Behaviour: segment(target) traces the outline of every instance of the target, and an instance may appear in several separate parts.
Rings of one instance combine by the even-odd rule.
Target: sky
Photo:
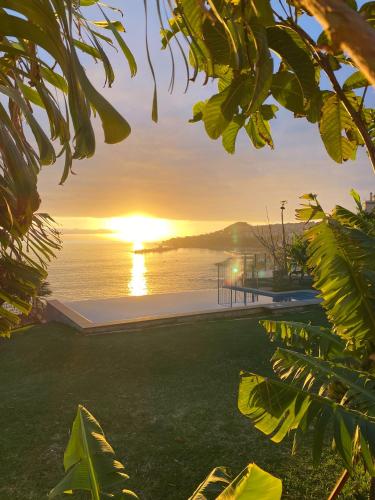
[[[271,125],[276,149],[254,150],[244,132],[239,135],[235,156],[227,154],[219,141],[213,141],[206,135],[202,123],[188,123],[194,103],[212,94],[214,87],[210,84],[202,87],[202,80],[190,85],[188,92],[184,95],[185,77],[178,57],[176,84],[172,95],[168,93],[170,62],[167,52],[160,50],[159,25],[154,11],[150,12],[149,41],[158,84],[159,104],[159,123],[151,122],[152,81],[146,59],[144,38],[145,34],[143,4],[140,0],[131,0],[125,3],[118,1],[117,5],[124,5],[125,40],[135,55],[138,65],[138,75],[131,80],[126,61],[118,54],[111,52],[117,79],[111,89],[103,88],[103,75],[100,66],[85,58],[88,75],[131,124],[132,132],[129,138],[117,145],[104,144],[99,122],[95,121],[97,136],[97,150],[94,158],[74,163],[75,175],[71,175],[63,186],[58,186],[62,168],[61,163],[43,169],[40,184],[43,211],[48,212],[67,228],[81,228],[92,229],[106,227],[106,218],[119,217],[139,213],[161,218],[200,222],[186,222],[185,232],[190,233],[216,229],[227,221],[247,221],[251,223],[264,223],[266,219],[266,206],[272,221],[278,222],[280,200],[288,200],[286,218],[292,221],[302,193],[316,192],[327,211],[337,203],[352,206],[349,191],[353,186],[365,198],[370,191],[375,191],[375,178],[364,150],[359,152],[357,160],[338,165],[329,158],[320,139],[318,127],[302,119],[296,119],[287,111],[281,111]]]

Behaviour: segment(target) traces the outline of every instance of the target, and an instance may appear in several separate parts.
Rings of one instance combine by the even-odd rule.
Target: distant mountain
[[[253,226],[245,222],[238,222],[228,226],[221,230],[210,233],[191,236],[173,238],[163,242],[163,245],[172,248],[198,248],[220,250],[236,250],[261,251],[263,248],[255,234],[265,235],[269,234],[269,225]],[[305,226],[303,223],[286,223],[285,230],[288,237],[294,233],[302,233]],[[281,238],[282,232],[282,228],[281,224],[273,224],[271,225],[274,238]]]

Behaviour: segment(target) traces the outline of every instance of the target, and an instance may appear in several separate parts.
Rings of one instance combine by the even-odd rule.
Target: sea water
[[[214,264],[228,258],[227,252],[202,249],[180,249],[159,253],[136,254],[133,250],[133,245],[120,240],[113,239],[106,235],[67,234],[63,236],[63,249],[57,254],[57,258],[50,264],[48,280],[52,293],[52,298],[63,300],[77,300],[142,295],[214,288],[217,286],[217,269]]]

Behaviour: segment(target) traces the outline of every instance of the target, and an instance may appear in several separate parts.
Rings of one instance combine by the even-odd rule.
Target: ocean
[[[65,234],[63,238],[63,249],[57,254],[57,258],[50,264],[48,279],[52,293],[52,298],[69,301],[76,300],[119,297],[131,295],[141,295],[217,288],[216,280],[217,274],[216,263],[228,258],[227,252],[199,249],[179,249],[161,253],[134,254],[133,245],[101,234],[96,235],[88,234]]]

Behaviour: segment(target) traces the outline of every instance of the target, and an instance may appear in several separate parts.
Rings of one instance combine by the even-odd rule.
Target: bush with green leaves
[[[287,247],[287,258],[288,272],[290,276],[297,274],[299,274],[301,282],[308,271],[307,266],[308,255],[307,257],[307,250],[308,244],[306,240],[302,235],[294,234],[291,242]]]
[[[241,374],[238,405],[241,412],[250,419],[254,426],[278,444],[290,433],[294,434],[295,446],[308,430],[313,430],[313,458],[315,463],[320,460],[322,449],[329,436],[346,469],[350,472],[360,459],[371,476],[375,478],[375,372],[375,217],[363,210],[358,195],[353,193],[359,208],[357,214],[337,205],[330,215],[324,212],[315,195],[304,195],[307,202],[297,213],[299,220],[318,221],[306,231],[308,263],[315,287],[319,291],[329,324],[328,328],[308,324],[268,320],[261,322],[271,338],[286,346],[277,348],[272,358],[276,378],[245,372]]]

